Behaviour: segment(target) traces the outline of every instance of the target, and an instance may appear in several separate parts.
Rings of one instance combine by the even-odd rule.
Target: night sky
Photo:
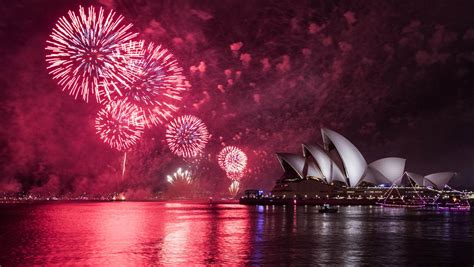
[[[238,146],[248,154],[248,169],[242,184],[243,188],[270,188],[283,173],[274,152],[301,153],[301,143],[321,143],[320,128],[326,127],[339,132],[355,144],[369,163],[380,158],[394,156],[407,158],[407,171],[423,174],[453,170],[459,174],[450,184],[459,188],[473,188],[474,134],[474,49],[474,1],[245,1],[229,0],[209,1],[103,0],[99,1],[17,0],[0,4],[0,115],[0,191],[17,191],[71,193],[104,193],[116,190],[139,196],[166,189],[166,175],[181,167],[192,170],[198,185],[209,192],[222,192],[231,184],[216,162],[216,156],[225,144]],[[102,142],[95,133],[94,122],[99,105],[93,102],[86,103],[63,92],[46,70],[45,49],[46,41],[58,18],[67,14],[68,10],[77,11],[79,5],[112,8],[125,17],[144,40],[163,44],[175,55],[192,87],[185,93],[178,115],[189,114],[201,117],[212,135],[201,160],[186,161],[172,154],[164,141],[165,127],[160,126],[147,130],[141,140],[128,155],[127,172],[122,182],[120,168],[123,155]]]

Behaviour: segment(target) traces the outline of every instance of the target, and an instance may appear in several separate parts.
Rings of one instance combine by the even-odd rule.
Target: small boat
[[[421,209],[425,207],[426,203],[417,192],[413,184],[410,181],[410,184],[416,194],[417,194],[418,198],[414,198],[410,197],[402,196],[399,191],[396,183],[393,183],[389,190],[385,193],[383,201],[381,200],[377,201],[376,204],[381,206],[385,208],[394,208],[417,209]],[[392,194],[395,192],[397,194]]]
[[[334,213],[338,212],[338,208],[334,207],[330,207],[329,204],[325,204],[319,209],[319,213]]]

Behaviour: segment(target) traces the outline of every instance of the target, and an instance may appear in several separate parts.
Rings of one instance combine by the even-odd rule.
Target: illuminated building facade
[[[284,171],[282,178],[278,181],[273,191],[273,195],[314,195],[315,193],[319,196],[335,196],[354,191],[359,191],[357,196],[378,195],[383,193],[383,188],[395,185],[401,187],[413,187],[428,188],[434,190],[442,190],[455,174],[454,172],[443,172],[430,174],[425,176],[405,171],[406,159],[397,157],[387,157],[368,163],[358,149],[346,138],[337,132],[323,128],[322,132],[323,145],[307,144],[302,144],[302,154],[277,153],[277,157]]]

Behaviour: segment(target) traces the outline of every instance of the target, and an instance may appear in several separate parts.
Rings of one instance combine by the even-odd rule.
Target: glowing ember
[[[191,115],[184,115],[186,116],[181,116],[173,120],[168,126],[166,132],[166,137],[168,145],[171,151],[177,155],[187,158],[194,157],[200,154],[204,149],[210,137],[207,128],[199,118]]]
[[[117,55],[113,52],[123,44],[134,38],[137,34],[130,31],[132,24],[124,25],[122,16],[115,16],[115,12],[111,11],[105,16],[103,8],[99,8],[98,14],[92,5],[86,12],[83,7],[79,7],[79,15],[71,11],[68,12],[69,18],[61,17],[53,29],[46,49],[49,53],[46,57],[49,72],[62,88],[64,92],[67,91],[76,98],[80,95],[88,103],[90,93],[94,94],[99,103],[101,94],[109,97],[112,92],[105,87],[98,86],[105,79],[109,79],[116,83],[125,83],[126,75],[123,69],[117,67],[115,62]],[[99,88],[103,88],[104,92],[99,92]]]
[[[191,172],[187,170],[183,171],[182,170],[180,167],[173,175],[169,175],[167,176],[167,180],[170,184],[174,184],[181,183],[190,184],[192,181],[192,176]]]
[[[136,143],[142,135],[144,127],[143,119],[137,108],[132,104],[121,101],[115,101],[117,102],[112,102],[98,112],[95,124],[97,134],[99,135],[102,140],[113,148],[120,150],[124,150],[128,149]]]
[[[227,146],[222,149],[218,156],[218,162],[221,168],[228,173],[232,173],[236,174],[241,173],[244,171],[247,164],[247,157],[245,153],[237,147],[233,146]]]

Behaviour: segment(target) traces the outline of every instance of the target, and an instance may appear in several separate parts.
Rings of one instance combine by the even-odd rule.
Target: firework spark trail
[[[183,183],[190,184],[192,181],[192,174],[191,172],[187,170],[183,171],[182,170],[180,167],[173,175],[169,175],[167,176],[167,180],[170,184]]]
[[[122,165],[122,180],[124,177],[126,165],[127,156],[127,152],[124,152],[124,155]]]
[[[185,115],[174,119],[168,126],[166,132],[166,138],[169,148],[175,154],[187,158],[195,157],[202,153],[210,137],[206,125],[198,118],[191,115]]]
[[[128,149],[137,143],[143,133],[144,127],[143,117],[135,106],[129,103],[122,101],[115,101],[117,102],[112,102],[98,112],[95,124],[96,132],[99,136],[101,140],[108,144],[112,147],[120,151],[123,151]]]
[[[232,197],[235,197],[238,193],[240,189],[240,183],[238,181],[234,180],[231,183],[231,184],[228,189],[229,192]]]
[[[50,53],[45,56],[49,72],[61,87],[63,91],[67,91],[76,98],[80,95],[84,101],[88,102],[90,94],[96,95],[96,101],[100,103],[100,90],[106,90],[101,94],[109,97],[112,92],[106,87],[99,87],[100,83],[106,78],[120,84],[126,84],[126,76],[122,69],[115,66],[115,56],[114,51],[122,45],[138,35],[130,31],[132,24],[124,25],[122,15],[115,16],[115,11],[110,11],[106,17],[103,8],[99,8],[98,15],[94,7],[89,7],[87,14],[84,8],[79,6],[79,15],[71,11],[68,12],[69,18],[61,17],[53,29],[45,49]],[[122,94],[121,90],[115,93]]]
[[[178,109],[177,103],[181,101],[181,93],[186,90],[182,69],[172,54],[160,45],[156,45],[150,42],[146,47],[144,41],[131,41],[121,46],[116,52],[117,65],[126,73],[127,79],[127,84],[116,84],[115,79],[106,79],[102,86],[112,90],[102,90],[102,92],[113,91],[121,92],[123,94],[113,94],[112,100],[123,99],[135,105],[141,110],[144,115],[146,127],[163,123],[171,118],[172,114]],[[104,98],[105,103],[111,101],[107,98]]]

